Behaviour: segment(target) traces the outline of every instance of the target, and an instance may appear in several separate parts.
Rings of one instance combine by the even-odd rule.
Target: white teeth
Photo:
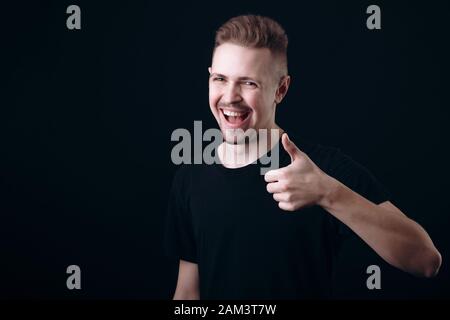
[[[245,113],[246,112],[235,112],[227,110],[223,110],[223,113],[228,116],[235,116],[235,117],[239,116],[243,116]]]

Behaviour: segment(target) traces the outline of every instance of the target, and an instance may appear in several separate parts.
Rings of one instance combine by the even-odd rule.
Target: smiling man
[[[425,230],[393,205],[381,184],[363,167],[337,149],[307,142],[302,139],[292,139],[274,122],[277,106],[287,93],[290,83],[287,67],[287,37],[282,27],[270,18],[247,15],[233,18],[217,30],[209,81],[209,101],[211,110],[222,132],[224,140],[217,149],[218,164],[184,165],[176,172],[170,197],[165,242],[167,253],[179,261],[179,273],[174,299],[290,299],[330,297],[333,271],[341,242],[348,236],[357,235],[388,263],[402,270],[419,276],[432,277],[438,272],[442,258]],[[260,174],[260,160],[266,151],[280,148],[280,168],[271,170],[264,175]],[[263,139],[267,148],[250,148]],[[261,137],[261,129],[268,129],[268,137]]]

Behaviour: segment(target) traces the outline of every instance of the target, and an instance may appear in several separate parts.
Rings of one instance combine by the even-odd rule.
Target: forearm
[[[195,291],[180,290],[176,290],[176,291],[173,297],[173,300],[200,300],[199,293]]]
[[[389,210],[373,203],[353,191],[335,179],[330,177],[329,187],[320,204],[323,208],[350,228],[388,263],[398,268],[413,274],[427,276],[427,277],[435,275],[440,265],[440,256],[427,233],[421,226],[401,213]]]
[[[179,268],[177,284],[173,300],[200,300],[199,280],[198,265],[195,263],[181,259],[179,263]]]

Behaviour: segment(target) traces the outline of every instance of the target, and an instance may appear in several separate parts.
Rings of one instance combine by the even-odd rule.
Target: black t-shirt
[[[264,176],[260,174],[261,164],[252,164],[236,169],[229,169],[220,164],[182,165],[176,172],[170,195],[165,235],[165,249],[168,256],[199,264],[200,299],[282,299],[329,298],[336,256],[342,239],[353,232],[320,206],[313,206],[293,212],[281,210],[271,194],[267,192]],[[366,169],[336,148],[293,139],[294,143],[304,152],[325,172],[375,204],[381,203],[388,200],[388,193]],[[290,158],[282,146],[279,150],[280,168],[290,164]]]

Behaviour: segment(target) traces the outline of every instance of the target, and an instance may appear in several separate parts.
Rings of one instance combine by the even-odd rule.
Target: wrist
[[[326,210],[329,210],[337,200],[339,196],[339,194],[342,188],[342,183],[337,180],[334,178],[325,174],[324,182],[322,188],[322,193],[318,203],[319,207],[320,206]]]

